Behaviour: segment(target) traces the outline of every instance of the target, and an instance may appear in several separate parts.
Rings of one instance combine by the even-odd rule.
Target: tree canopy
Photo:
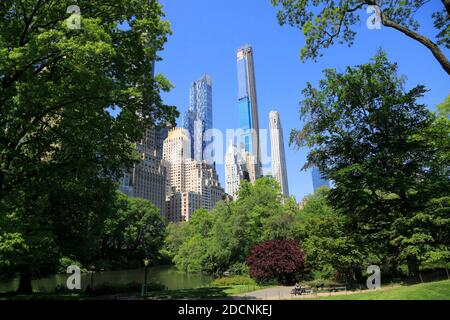
[[[426,91],[425,86],[419,85],[409,90],[405,90],[403,78],[397,74],[397,65],[389,62],[385,53],[379,52],[370,63],[354,67],[348,67],[345,72],[340,73],[333,69],[324,70],[325,77],[316,88],[309,84],[303,91],[305,98],[302,102],[300,112],[305,124],[301,130],[293,130],[290,141],[300,147],[307,146],[311,149],[308,155],[308,162],[305,166],[317,165],[327,178],[334,181],[335,187],[330,190],[329,199],[334,208],[348,216],[347,227],[352,233],[358,244],[369,246],[381,256],[393,255],[400,261],[407,261],[411,275],[417,273],[417,266],[429,255],[445,257],[448,253],[448,231],[444,225],[448,221],[446,217],[446,198],[450,189],[449,141],[450,123],[446,117],[438,117],[417,101]],[[441,210],[436,210],[436,203],[442,204]],[[438,254],[431,252],[433,248],[442,251]]]
[[[234,268],[240,269],[249,253],[250,247],[258,242],[275,239],[279,240],[294,239],[298,234],[295,227],[299,208],[293,199],[286,198],[281,194],[279,185],[275,180],[264,177],[252,184],[242,180],[239,192],[239,199],[234,202],[220,202],[212,211],[200,210],[194,212],[191,221],[169,226],[169,234],[166,240],[166,247],[174,258],[172,259],[180,269],[188,271],[206,271],[214,273],[220,273]]]
[[[246,260],[247,263],[250,269],[250,275],[255,279],[262,282],[277,279],[278,282],[287,285],[292,285],[298,278],[301,272],[304,271],[304,266],[305,254],[300,248],[298,241],[292,240],[267,240],[252,246],[250,253]]]
[[[114,204],[113,214],[105,220],[102,235],[102,240],[101,257],[117,268],[125,268],[134,262],[137,267],[141,265],[143,257],[148,257],[155,261],[163,244],[165,236],[165,224],[158,208],[147,200],[138,198],[130,198],[118,191],[117,193]]]
[[[154,62],[160,59],[156,53],[162,49],[170,29],[158,2],[145,0],[117,1],[79,0],[77,4],[81,11],[80,29],[69,28],[65,20],[72,14],[67,9],[74,1],[30,0],[5,0],[0,3],[0,122],[0,239],[0,268],[19,271],[21,276],[20,291],[31,291],[31,277],[44,272],[49,272],[57,266],[58,256],[70,252],[81,255],[88,259],[94,255],[88,244],[99,237],[102,223],[108,215],[115,195],[115,182],[122,173],[123,168],[131,165],[137,159],[133,144],[142,137],[144,125],[156,125],[175,121],[177,109],[163,104],[159,95],[161,90],[169,90],[172,85],[161,75],[153,76]]]

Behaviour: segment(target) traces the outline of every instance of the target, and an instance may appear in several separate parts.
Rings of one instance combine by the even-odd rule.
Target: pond
[[[197,288],[211,283],[212,277],[208,275],[200,274],[190,274],[179,270],[172,266],[156,266],[148,268],[148,282],[158,282],[164,285],[170,290]],[[142,283],[144,280],[144,268],[139,269],[115,271],[94,272],[94,286],[106,283],[116,285],[125,285],[131,283]],[[57,285],[66,287],[66,282],[69,275],[63,274],[58,274],[32,281],[33,290],[36,292],[53,292]],[[0,292],[16,291],[20,280],[17,278],[6,282],[0,282]],[[91,278],[91,273],[83,273],[81,277],[81,285],[84,290],[90,284]]]

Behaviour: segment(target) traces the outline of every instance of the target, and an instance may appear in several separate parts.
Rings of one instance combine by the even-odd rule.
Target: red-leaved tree
[[[304,268],[305,255],[300,247],[299,242],[292,240],[269,240],[257,244],[252,247],[250,254],[247,258],[246,261],[250,269],[250,276],[258,281],[265,281],[275,279],[282,284],[294,284],[296,277]]]

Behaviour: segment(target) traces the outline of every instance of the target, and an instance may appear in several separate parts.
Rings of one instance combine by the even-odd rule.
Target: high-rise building
[[[238,103],[240,123],[240,127],[242,131],[241,142],[243,149],[254,157],[250,158],[255,161],[255,180],[261,176],[261,156],[259,134],[259,124],[257,99],[255,74],[254,69],[253,50],[251,46],[247,45],[238,49],[237,54],[238,88]]]
[[[282,193],[286,196],[290,196],[289,195],[286,164],[284,144],[283,134],[283,130],[281,124],[279,113],[276,111],[271,111],[269,115],[269,121],[270,133],[272,156],[272,173],[273,177],[277,180],[280,185]]]
[[[201,79],[193,82],[190,89],[189,102],[189,107],[183,118],[183,126],[189,133],[192,141],[191,144],[191,154],[194,159],[198,161],[205,160],[204,152],[206,147],[205,136],[206,131],[212,128],[212,80],[208,75],[204,75]]]
[[[180,192],[185,190],[185,168],[184,163],[191,158],[191,140],[189,139],[189,135],[185,129],[181,128],[174,128],[168,132],[168,137],[164,140],[163,147],[163,156],[164,162],[167,168],[167,174],[166,197],[173,191]]]
[[[237,148],[231,141],[225,157],[225,175],[226,191],[233,199],[237,199],[241,179],[250,180],[249,174],[246,167],[246,163],[245,159],[242,154],[244,151]]]
[[[145,199],[149,201],[159,208],[161,215],[165,216],[166,198],[166,187],[167,169],[162,160],[163,154],[163,142],[167,137],[169,124],[162,128],[156,128],[152,126],[146,126],[144,130],[143,139],[136,144],[137,151],[140,156],[140,161],[131,168],[124,170],[123,175],[119,181],[119,190],[131,197],[137,197]],[[151,77],[154,78],[155,72],[155,61],[153,61],[151,68]]]
[[[201,207],[201,195],[197,193],[188,191],[190,192],[176,192],[172,194],[167,198],[166,205],[166,220],[169,222],[174,222],[189,221],[191,218],[193,212]]]
[[[314,191],[323,186],[331,187],[330,186],[330,184],[328,180],[324,179],[321,173],[317,167],[315,165],[312,169],[312,175],[313,187]]]
[[[157,142],[164,138],[166,133],[165,129],[146,128],[143,139],[135,145],[140,157],[140,161],[131,168],[124,171],[124,175],[119,182],[119,190],[131,197],[138,197],[148,200],[160,209],[161,215],[165,215],[165,201],[167,168],[162,164],[162,153]]]
[[[178,128],[169,131],[168,138],[164,141],[163,152],[164,162],[167,168],[166,203],[166,219],[169,221],[189,220],[193,211],[202,208],[209,210],[213,208],[217,202],[223,199],[224,192],[220,185],[217,173],[214,166],[202,161],[193,160],[190,156],[191,146],[189,137],[185,129]]]

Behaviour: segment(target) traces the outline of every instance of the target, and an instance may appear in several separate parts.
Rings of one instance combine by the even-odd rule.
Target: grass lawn
[[[450,280],[446,280],[444,281],[440,281],[420,284],[388,287],[382,288],[376,291],[353,294],[322,297],[318,300],[450,300]]]

